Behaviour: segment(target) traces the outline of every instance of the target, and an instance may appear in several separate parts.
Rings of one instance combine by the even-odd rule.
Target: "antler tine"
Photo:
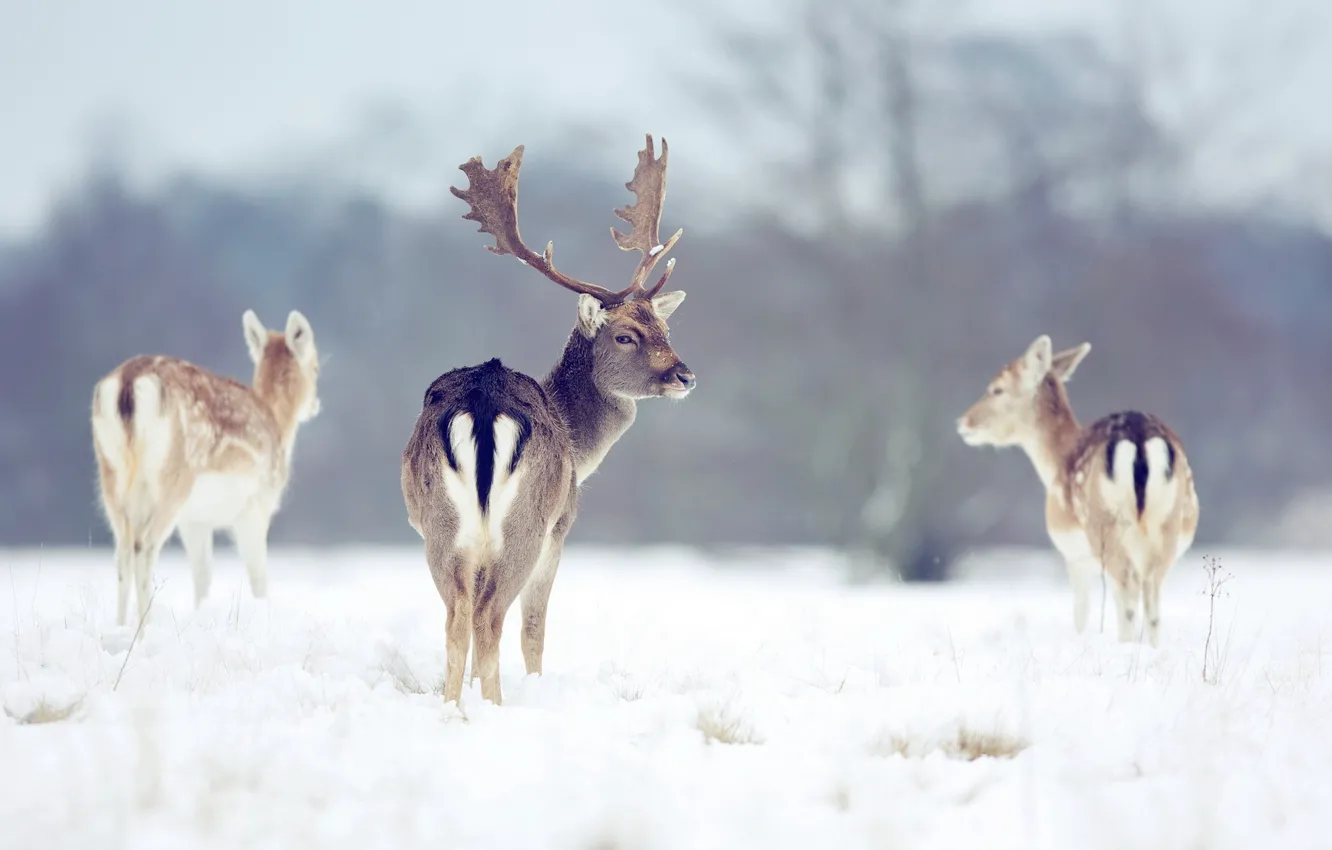
[[[491,234],[496,244],[484,246],[491,252],[500,255],[511,254],[563,287],[578,293],[592,295],[607,307],[623,301],[634,287],[618,292],[570,277],[557,270],[553,264],[553,242],[548,243],[543,254],[534,253],[522,242],[517,221],[517,189],[524,147],[520,144],[510,155],[500,160],[494,169],[485,169],[480,156],[473,157],[459,167],[468,178],[469,186],[467,190],[450,187],[452,194],[468,203],[470,210],[462,218],[479,223],[478,232]]]
[[[646,290],[641,297],[643,299],[650,299],[657,295],[663,288],[668,280],[673,270],[676,260],[675,258],[671,258],[667,263],[665,272],[654,286],[650,290]]]
[[[638,250],[643,254],[626,293],[642,298],[650,296],[643,287],[644,281],[655,266],[671,249],[684,232],[681,228],[663,245],[659,240],[659,225],[665,194],[665,181],[669,150],[667,142],[663,137],[660,159],[656,157],[652,135],[647,133],[645,147],[638,155],[638,161],[632,180],[624,185],[635,195],[635,203],[614,210],[615,215],[631,226],[631,233],[625,234],[612,227],[611,232],[616,243],[623,251]],[[670,273],[670,268],[650,293],[659,292]]]

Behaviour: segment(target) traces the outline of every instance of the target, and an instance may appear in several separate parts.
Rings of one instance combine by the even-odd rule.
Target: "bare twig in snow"
[[[1202,681],[1216,683],[1219,676],[1219,658],[1213,660],[1212,656],[1218,654],[1220,648],[1213,649],[1212,644],[1215,622],[1215,604],[1218,597],[1227,595],[1222,587],[1233,577],[1221,564],[1219,559],[1210,555],[1203,558],[1206,581],[1202,594],[1208,597],[1208,626],[1204,646],[1202,672]]]
[[[158,584],[154,589],[149,598],[144,614],[140,617],[139,622],[117,676],[112,688],[113,692],[117,690],[134,649],[137,644],[149,616],[158,591],[162,585]]]

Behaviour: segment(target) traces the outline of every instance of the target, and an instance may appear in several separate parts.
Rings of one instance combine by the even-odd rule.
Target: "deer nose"
[[[697,383],[695,374],[686,366],[682,364],[676,367],[674,374],[675,380],[686,389],[692,389]]]

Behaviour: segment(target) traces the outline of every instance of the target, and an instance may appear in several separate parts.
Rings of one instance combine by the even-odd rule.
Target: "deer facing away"
[[[115,541],[118,582],[117,623],[124,625],[131,581],[135,584],[140,620],[147,614],[153,570],[163,544],[176,529],[192,567],[196,605],[208,596],[214,529],[231,529],[256,598],[267,593],[267,532],[289,477],[291,455],[298,426],[318,414],[317,378],[319,367],[313,331],[303,314],[291,311],[284,333],[267,330],[252,310],[243,315],[244,336],[255,366],[252,388],[182,360],[163,356],[139,356],[126,361],[98,382],[94,391],[91,420],[102,502]]]
[[[410,523],[423,538],[430,572],[447,609],[444,700],[459,701],[469,643],[473,652],[472,676],[481,678],[482,698],[501,703],[498,655],[503,620],[512,603],[521,595],[523,655],[527,673],[541,673],[548,601],[567,534],[575,518],[578,489],[635,419],[637,400],[658,397],[682,399],[695,387],[695,376],[673,351],[666,322],[686,296],[682,291],[662,292],[675,260],[651,289],[643,285],[655,265],[674,245],[682,230],[663,245],[658,238],[668,153],[665,139],[657,159],[650,134],[628,187],[637,202],[614,212],[632,228],[628,235],[611,228],[620,249],[642,254],[629,286],[616,292],[566,276],[553,266],[551,244],[539,255],[522,243],[517,220],[517,189],[523,146],[487,171],[477,156],[460,167],[469,179],[469,190],[451,190],[470,205],[465,217],[495,239],[491,252],[512,255],[561,286],[579,294],[575,326],[556,365],[541,383],[496,361],[444,373],[430,386],[402,459],[401,484]]]
[[[1158,417],[1134,411],[1111,414],[1084,428],[1077,423],[1064,386],[1092,347],[1088,343],[1054,354],[1049,336],[1042,336],[994,377],[983,396],[958,421],[958,431],[968,445],[1019,446],[1026,451],[1046,489],[1046,524],[1050,538],[1065,560],[1074,592],[1074,621],[1077,632],[1085,631],[1091,585],[1102,568],[1115,586],[1119,640],[1133,640],[1140,600],[1151,645],[1159,645],[1161,583],[1172,565],[1192,545],[1200,513],[1191,470],[1180,438]]]

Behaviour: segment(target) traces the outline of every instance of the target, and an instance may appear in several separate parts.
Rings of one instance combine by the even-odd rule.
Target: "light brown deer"
[[[1085,630],[1091,584],[1102,568],[1115,586],[1118,615],[1118,636],[1121,641],[1133,640],[1139,600],[1143,608],[1147,636],[1154,647],[1159,644],[1161,583],[1174,563],[1192,545],[1200,513],[1191,470],[1180,438],[1157,417],[1134,411],[1111,414],[1084,428],[1076,421],[1064,386],[1092,347],[1087,343],[1055,354],[1049,337],[1042,335],[994,377],[983,396],[957,422],[959,433],[968,445],[1022,446],[1046,488],[1046,522],[1049,535],[1065,561],[1074,591],[1074,625],[1079,634]]]
[[[252,388],[182,360],[163,356],[137,356],[120,365],[96,384],[92,407],[92,427],[103,507],[115,539],[118,580],[117,623],[124,625],[131,580],[135,584],[140,620],[148,614],[152,574],[161,549],[176,528],[191,565],[197,606],[209,594],[214,529],[230,529],[245,565],[255,598],[267,594],[267,533],[289,476],[292,450],[298,426],[320,412],[316,386],[319,366],[313,331],[303,314],[291,311],[284,334],[266,329],[252,310],[243,315],[244,336],[255,366]]]
[[[656,397],[683,398],[695,387],[695,377],[673,351],[666,322],[686,296],[683,291],[662,292],[675,260],[651,289],[643,286],[649,274],[681,235],[680,230],[663,245],[658,238],[668,153],[665,139],[658,159],[649,135],[629,187],[637,202],[614,212],[632,227],[628,235],[611,228],[618,247],[642,252],[629,286],[617,292],[572,278],[554,268],[551,244],[539,255],[522,243],[517,220],[517,190],[523,146],[487,171],[477,156],[460,167],[469,179],[469,189],[451,191],[470,205],[465,217],[495,239],[491,252],[512,255],[561,286],[579,294],[576,324],[557,363],[541,383],[494,361],[445,373],[431,385],[403,456],[401,480],[409,521],[423,538],[429,569],[447,610],[444,700],[460,701],[469,643],[473,650],[472,676],[481,678],[482,698],[500,704],[499,643],[505,614],[517,597],[522,597],[522,647],[527,673],[541,674],[548,602],[566,536],[574,520],[579,484],[592,474],[635,418],[637,400]]]

